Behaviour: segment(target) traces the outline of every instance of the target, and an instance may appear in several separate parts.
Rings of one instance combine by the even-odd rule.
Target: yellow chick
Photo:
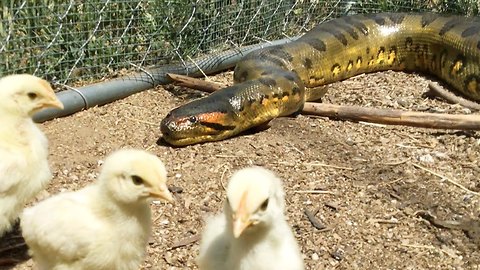
[[[32,75],[24,74],[7,76],[0,79],[0,236],[10,230],[14,222],[18,217],[24,205],[46,186],[52,177],[47,158],[48,154],[48,142],[45,136],[32,120],[32,116],[41,109],[51,107],[63,109],[63,105],[57,98],[48,82]]]
[[[284,194],[281,182],[271,171],[260,167],[251,167],[236,171],[229,181],[227,189],[227,199],[224,204],[224,213],[209,219],[203,234],[200,246],[200,252],[197,262],[201,270],[245,270],[249,269],[262,270],[284,269],[293,270],[299,270],[304,269],[302,257],[294,236],[284,216]]]
[[[156,156],[141,150],[126,149],[113,152],[105,161],[97,182],[75,192],[61,193],[25,210],[21,219],[21,226],[23,235],[32,255],[33,259],[40,270],[81,269],[91,269],[100,270],[115,269],[119,270],[138,269],[143,260],[145,251],[151,228],[151,212],[149,204],[150,200],[154,198],[172,202],[173,198],[166,184],[166,171],[164,165]]]

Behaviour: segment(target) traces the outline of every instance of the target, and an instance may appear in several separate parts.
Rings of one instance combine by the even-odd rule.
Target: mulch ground
[[[479,132],[440,130],[339,121],[321,117],[303,116],[278,118],[272,121],[269,129],[219,142],[176,148],[156,143],[160,136],[159,123],[169,110],[203,94],[172,86],[150,90],[110,104],[44,123],[40,125],[50,140],[50,159],[54,177],[44,197],[69,190],[76,190],[92,182],[98,174],[100,161],[113,150],[124,147],[142,148],[157,154],[165,163],[169,172],[169,183],[175,192],[176,204],[152,204],[154,223],[153,232],[142,269],[196,269],[195,258],[198,253],[198,238],[204,224],[204,218],[219,211],[225,196],[224,186],[234,171],[245,166],[258,165],[271,169],[283,179],[287,197],[287,216],[302,250],[307,269],[480,269],[479,208],[479,184],[480,136]],[[437,100],[428,99],[421,96],[427,89],[428,79],[420,75],[395,72],[384,72],[360,76],[332,85],[323,102],[420,111],[451,113],[470,113],[469,110]],[[20,262],[10,269],[32,269],[33,263],[20,255]],[[231,71],[209,78],[214,81],[231,83]]]

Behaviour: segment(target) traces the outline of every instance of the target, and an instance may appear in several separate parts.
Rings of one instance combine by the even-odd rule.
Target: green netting
[[[98,0],[71,1],[49,0],[2,0],[0,28],[0,75],[15,73],[31,73],[59,83],[71,83],[77,81],[87,81],[110,77],[122,72],[179,61],[187,57],[194,57],[198,55],[300,34],[308,30],[314,25],[326,19],[347,14],[388,11],[431,11],[473,15],[477,15],[480,4],[476,1],[369,1],[365,0],[359,1],[278,0],[274,1],[262,0],[243,1],[239,0],[172,1]]]

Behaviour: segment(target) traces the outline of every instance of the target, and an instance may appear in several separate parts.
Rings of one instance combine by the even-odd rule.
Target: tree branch
[[[370,122],[374,123],[394,125],[401,125],[417,127],[441,129],[472,130],[480,130],[480,115],[468,115],[460,114],[456,115],[448,114],[417,112],[396,110],[369,108],[354,106],[345,106],[320,103],[313,103],[307,102],[304,107],[302,113],[322,116],[346,120]]]

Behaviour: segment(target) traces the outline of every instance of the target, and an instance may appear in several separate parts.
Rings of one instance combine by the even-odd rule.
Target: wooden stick
[[[218,90],[227,87],[224,85],[219,83],[211,82],[210,82],[203,80],[182,75],[167,73],[167,76],[171,78],[178,85],[210,93],[214,92]]]
[[[415,112],[396,110],[379,109],[354,106],[344,106],[329,104],[307,102],[304,107],[302,113],[310,114],[347,120],[371,122],[376,123],[394,125],[401,125],[428,128],[466,130],[480,130],[480,115],[471,115],[457,114],[459,115],[433,113]]]
[[[417,127],[443,129],[468,130],[480,130],[480,115],[474,115],[456,114],[458,115],[406,111],[382,109],[368,108],[356,106],[349,106],[306,102],[301,113],[340,119],[343,120],[360,121],[383,124],[412,126]],[[225,87],[225,85],[206,81],[181,75],[173,74],[167,74],[172,80],[176,81],[179,85],[208,92],[213,92]]]

